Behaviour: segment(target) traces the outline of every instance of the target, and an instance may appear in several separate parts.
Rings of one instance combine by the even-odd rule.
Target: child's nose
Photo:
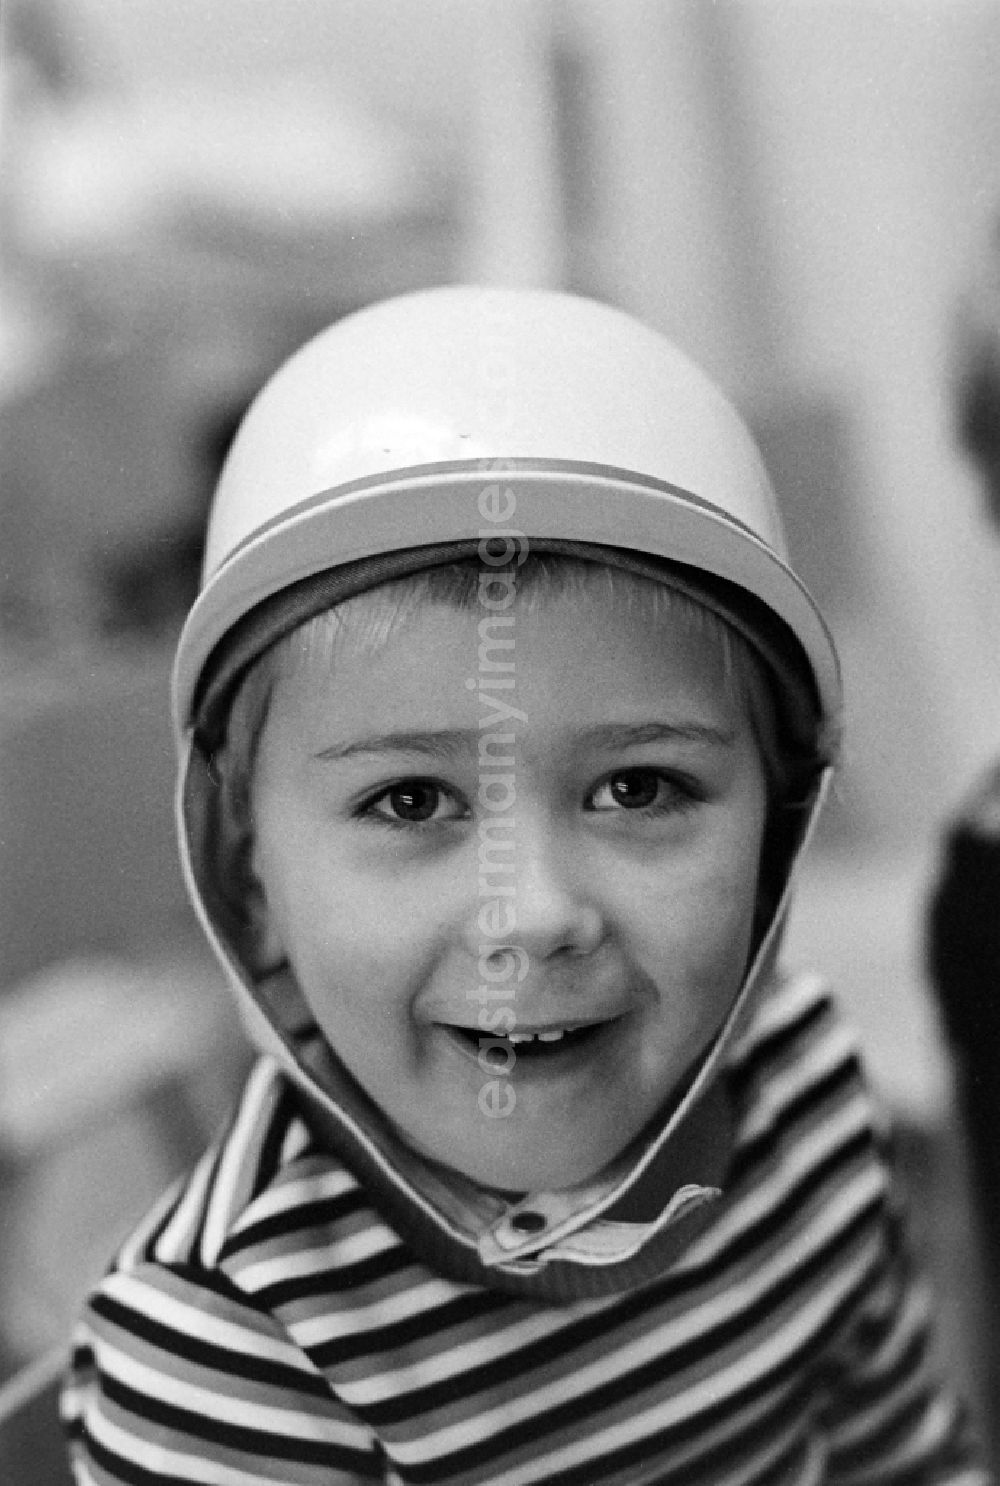
[[[563,842],[545,826],[519,825],[515,837],[512,870],[505,878],[503,922],[511,931],[503,936],[507,942],[520,945],[529,957],[544,958],[563,952],[582,955],[595,951],[605,936],[605,918],[598,898],[570,842]],[[479,880],[480,904],[488,900],[489,881]]]

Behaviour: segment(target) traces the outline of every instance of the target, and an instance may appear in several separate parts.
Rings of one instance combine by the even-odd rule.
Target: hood
[[[180,639],[172,686],[179,755],[178,827],[189,892],[261,1049],[277,1058],[303,1093],[303,1107],[321,1139],[359,1176],[389,1220],[427,1263],[458,1280],[554,1301],[613,1293],[664,1272],[710,1219],[727,1167],[732,1138],[722,1070],[728,1050],[773,970],[794,871],[820,808],[839,730],[841,691],[836,651],[821,614],[789,564],[774,495],[753,441],[735,411],[701,372],[662,337],[609,306],[549,291],[455,288],[406,296],[358,313],[317,336],[280,369],[252,406],[224,468],[210,523],[203,586]],[[220,883],[223,826],[212,759],[240,673],[264,647],[312,612],[386,579],[476,548],[485,539],[579,553],[659,578],[666,563],[674,582],[742,631],[769,668],[789,726],[806,744],[814,765],[780,844],[780,899],[761,935],[741,990],[682,1093],[601,1177],[577,1189],[529,1193],[512,1203],[422,1159],[408,1148],[325,1044],[287,974],[258,981],[250,971]]]

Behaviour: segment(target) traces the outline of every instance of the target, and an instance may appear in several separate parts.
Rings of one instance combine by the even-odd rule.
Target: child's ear
[[[248,843],[244,870],[245,882],[244,893],[245,911],[254,968],[260,973],[271,974],[286,962],[287,956],[268,901],[266,889],[259,867],[255,844]]]
[[[243,771],[228,767],[207,771],[214,788],[205,792],[206,809],[201,838],[201,852],[207,870],[204,894],[211,915],[248,969],[258,976],[267,976],[286,963],[284,948],[274,928],[274,916],[268,904],[264,873],[259,864],[251,805]]]

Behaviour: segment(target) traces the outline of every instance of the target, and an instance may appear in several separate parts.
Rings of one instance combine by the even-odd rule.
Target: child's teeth
[[[513,1045],[530,1042],[536,1039],[545,1042],[553,1042],[561,1039],[565,1034],[565,1029],[534,1032],[526,1031],[513,1031],[508,1034],[508,1039]]]
[[[508,1034],[508,1040],[513,1044],[521,1043],[533,1040],[534,1034],[529,1032],[512,1032]]]
[[[552,1042],[560,1039],[565,1035],[563,1030],[550,1031],[540,1032],[536,1034],[539,1040],[546,1042]]]

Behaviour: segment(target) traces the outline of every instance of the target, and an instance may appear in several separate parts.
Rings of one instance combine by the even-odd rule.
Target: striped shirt
[[[658,1275],[625,1292],[552,1302],[446,1277],[406,1242],[351,1171],[319,1141],[289,1080],[267,1059],[257,1064],[227,1135],[134,1233],[91,1298],[79,1327],[63,1406],[79,1485],[338,1486],[361,1481],[462,1486],[640,1486],[644,1483],[725,1486],[986,1486],[958,1404],[937,1384],[928,1353],[928,1292],[908,1262],[890,1182],[881,1123],[864,1086],[852,1041],[818,981],[801,976],[781,981],[761,1001],[727,1054],[723,1074],[735,1138],[722,1196],[689,1244]]]

